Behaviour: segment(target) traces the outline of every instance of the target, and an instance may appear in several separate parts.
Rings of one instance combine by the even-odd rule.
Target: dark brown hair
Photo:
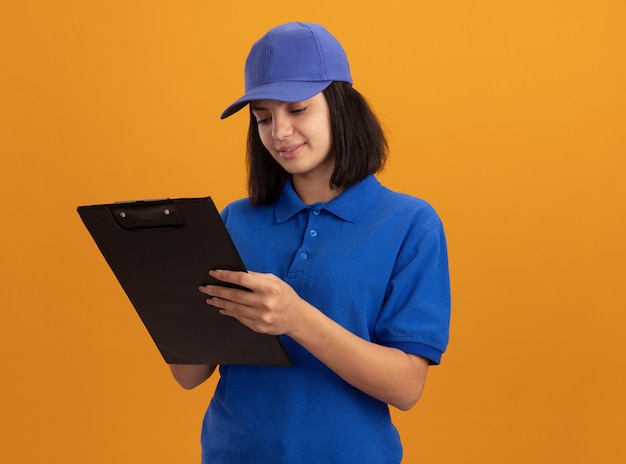
[[[364,97],[349,84],[342,82],[334,82],[323,91],[329,107],[331,131],[331,146],[329,155],[335,157],[335,168],[330,180],[330,186],[334,188],[341,187],[345,188],[356,184],[368,176],[381,170],[386,162],[388,147],[383,130],[377,118]],[[276,200],[289,175],[272,157],[262,143],[258,133],[257,121],[250,110],[250,123],[247,142],[248,190],[250,200],[253,206],[271,205]]]

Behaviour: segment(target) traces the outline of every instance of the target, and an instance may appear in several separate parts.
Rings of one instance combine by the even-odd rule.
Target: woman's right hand
[[[170,364],[169,366],[173,376],[178,383],[185,389],[190,390],[201,384],[211,376],[217,367],[216,365],[176,364]]]

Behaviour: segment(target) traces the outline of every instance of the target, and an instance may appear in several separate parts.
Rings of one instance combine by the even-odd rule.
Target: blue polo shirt
[[[290,183],[284,187],[277,202],[268,207],[251,207],[247,198],[231,203],[221,214],[248,269],[276,275],[288,283],[304,299],[344,327],[366,340],[422,356],[437,365],[447,345],[450,309],[450,296],[446,242],[441,221],[431,206],[422,200],[387,189],[372,175],[327,203],[303,204]],[[402,450],[397,430],[391,422],[387,405],[349,385],[289,337],[281,336],[292,363],[291,367],[220,366],[220,380],[203,422],[203,463],[316,464],[322,463],[397,464],[401,462]]]

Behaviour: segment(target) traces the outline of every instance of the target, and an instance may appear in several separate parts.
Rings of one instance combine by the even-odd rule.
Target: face
[[[319,93],[310,99],[295,103],[283,102],[272,100],[259,100],[251,103],[252,113],[257,122],[260,139],[265,147],[276,161],[289,173],[295,178],[302,177],[313,179],[317,178],[327,183],[334,168],[334,161],[329,155],[331,144],[331,134],[329,109],[324,93]]]

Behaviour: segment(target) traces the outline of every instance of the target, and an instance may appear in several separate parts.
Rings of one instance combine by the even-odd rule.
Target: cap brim
[[[298,81],[286,81],[266,84],[255,88],[248,92],[225,109],[220,118],[224,119],[239,111],[249,103],[256,100],[274,100],[286,102],[297,102],[309,99],[327,88],[333,81],[310,81],[306,82]]]

